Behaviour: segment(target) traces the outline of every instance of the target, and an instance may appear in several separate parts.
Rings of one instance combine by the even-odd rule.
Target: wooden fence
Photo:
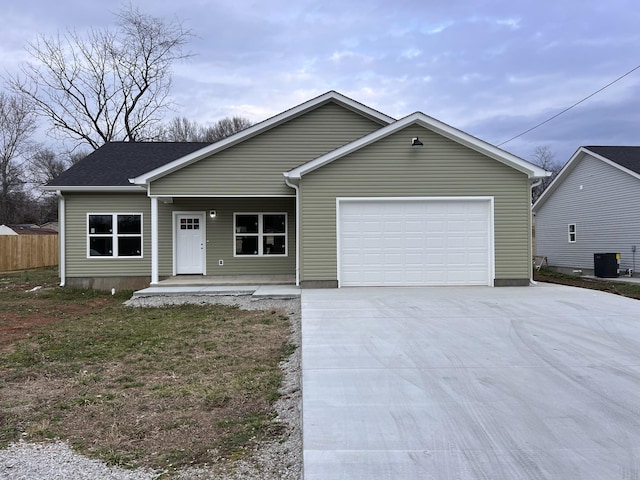
[[[59,258],[58,241],[58,235],[0,235],[0,272],[19,270],[58,265]]]

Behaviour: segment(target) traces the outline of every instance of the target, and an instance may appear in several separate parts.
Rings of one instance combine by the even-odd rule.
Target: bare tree
[[[562,168],[563,165],[559,162],[555,160],[555,153],[552,152],[548,146],[539,146],[535,148],[533,155],[532,163],[548,171],[552,172],[552,176],[543,178],[538,186],[532,189],[532,203],[535,203],[542,194],[557,175]]]
[[[192,34],[178,22],[143,14],[136,8],[130,6],[117,14],[118,22],[116,29],[91,30],[85,37],[73,30],[52,38],[41,36],[26,48],[33,61],[21,65],[21,73],[9,79],[12,89],[29,99],[37,113],[48,120],[54,133],[95,149],[110,140],[139,141],[154,138],[155,130],[170,105],[168,97],[171,85],[171,67],[174,62],[189,56],[183,49]]]
[[[91,153],[83,149],[71,152],[68,153],[68,157],[70,165],[71,166],[76,164],[90,154]]]
[[[16,212],[15,223],[41,223],[57,220],[58,213],[57,208],[58,201],[56,195],[52,192],[43,191],[40,187],[48,183],[80,160],[88,155],[87,151],[65,152],[57,152],[43,145],[34,146],[33,152],[28,159],[23,170],[23,177],[28,180],[28,187],[23,191],[24,195],[12,195],[19,207]]]
[[[33,187],[31,191],[32,200],[31,215],[37,219],[36,223],[40,224],[49,221],[53,221],[57,219],[57,206],[58,202],[55,193],[42,191],[39,187],[46,184],[55,178],[72,165],[71,159],[67,156],[59,154],[49,148],[43,146],[39,146],[29,160],[28,170],[29,170]]]
[[[252,122],[244,117],[234,116],[230,118],[229,117],[219,120],[210,127],[206,128],[204,136],[205,141],[209,141],[214,142],[230,136],[251,126]]]
[[[39,147],[29,161],[29,169],[33,179],[33,183],[37,185],[44,185],[55,178],[71,166],[71,160],[58,154],[49,148],[43,147]]]
[[[200,125],[195,121],[191,121],[184,117],[175,117],[169,124],[164,127],[164,131],[162,137],[165,141],[184,142],[215,142],[232,135],[251,126],[253,124],[249,119],[237,116],[220,119],[209,127]]]
[[[27,181],[24,177],[23,164],[31,146],[31,137],[36,127],[36,119],[28,103],[24,98],[0,92],[0,223],[10,223],[15,221],[18,208],[17,199]]]
[[[193,142],[202,141],[202,128],[196,121],[191,121],[185,117],[176,117],[171,120],[171,122],[164,127],[163,138],[165,141],[178,142]]]

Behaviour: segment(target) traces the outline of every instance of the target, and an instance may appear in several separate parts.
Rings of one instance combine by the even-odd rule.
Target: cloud
[[[418,57],[422,55],[422,51],[421,50],[416,48],[411,47],[401,52],[401,56],[407,59],[411,60]]]
[[[430,35],[434,35],[438,34],[442,32],[453,25],[455,25],[453,21],[449,20],[444,22],[440,24],[422,27],[421,31],[426,34]]]
[[[136,0],[136,6],[157,16],[182,19],[195,35],[190,47],[197,55],[188,62],[175,65],[172,98],[177,102],[175,114],[206,122],[237,114],[259,121],[332,88],[397,118],[418,110],[496,144],[523,131],[591,93],[633,67],[640,38],[637,27],[636,3],[629,0],[610,0],[605,3],[541,0],[536,3],[488,0],[479,4],[465,0],[438,2],[363,0],[238,1],[186,0],[179,3]],[[552,123],[504,146],[524,155],[538,145],[549,144],[560,153],[573,152],[579,143],[632,141],[637,132],[640,70]],[[13,70],[24,57],[23,45],[38,33],[50,34],[70,26],[82,30],[111,23],[117,6],[77,0],[22,0],[4,5],[0,45],[0,60],[6,69]]]

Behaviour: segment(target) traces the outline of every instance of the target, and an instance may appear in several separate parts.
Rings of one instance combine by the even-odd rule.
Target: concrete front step
[[[188,285],[156,285],[134,292],[132,298],[155,296],[206,295],[216,295],[220,296],[227,295],[235,296],[244,295],[251,295],[256,298],[296,298],[300,296],[300,289],[294,285],[210,285],[206,286]]]

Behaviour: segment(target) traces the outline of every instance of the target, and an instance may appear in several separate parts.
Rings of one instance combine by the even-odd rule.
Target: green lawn
[[[118,465],[132,467],[174,468],[217,462],[230,462],[251,452],[260,440],[276,438],[284,433],[274,419],[273,407],[283,377],[278,363],[294,350],[289,343],[289,319],[283,311],[245,311],[235,307],[212,305],[190,305],[159,308],[136,308],[122,306],[132,292],[108,293],[57,287],[54,270],[39,270],[16,274],[0,274],[0,448],[20,439],[35,441],[56,438],[67,440],[83,453]],[[44,288],[28,292],[37,285]]]

